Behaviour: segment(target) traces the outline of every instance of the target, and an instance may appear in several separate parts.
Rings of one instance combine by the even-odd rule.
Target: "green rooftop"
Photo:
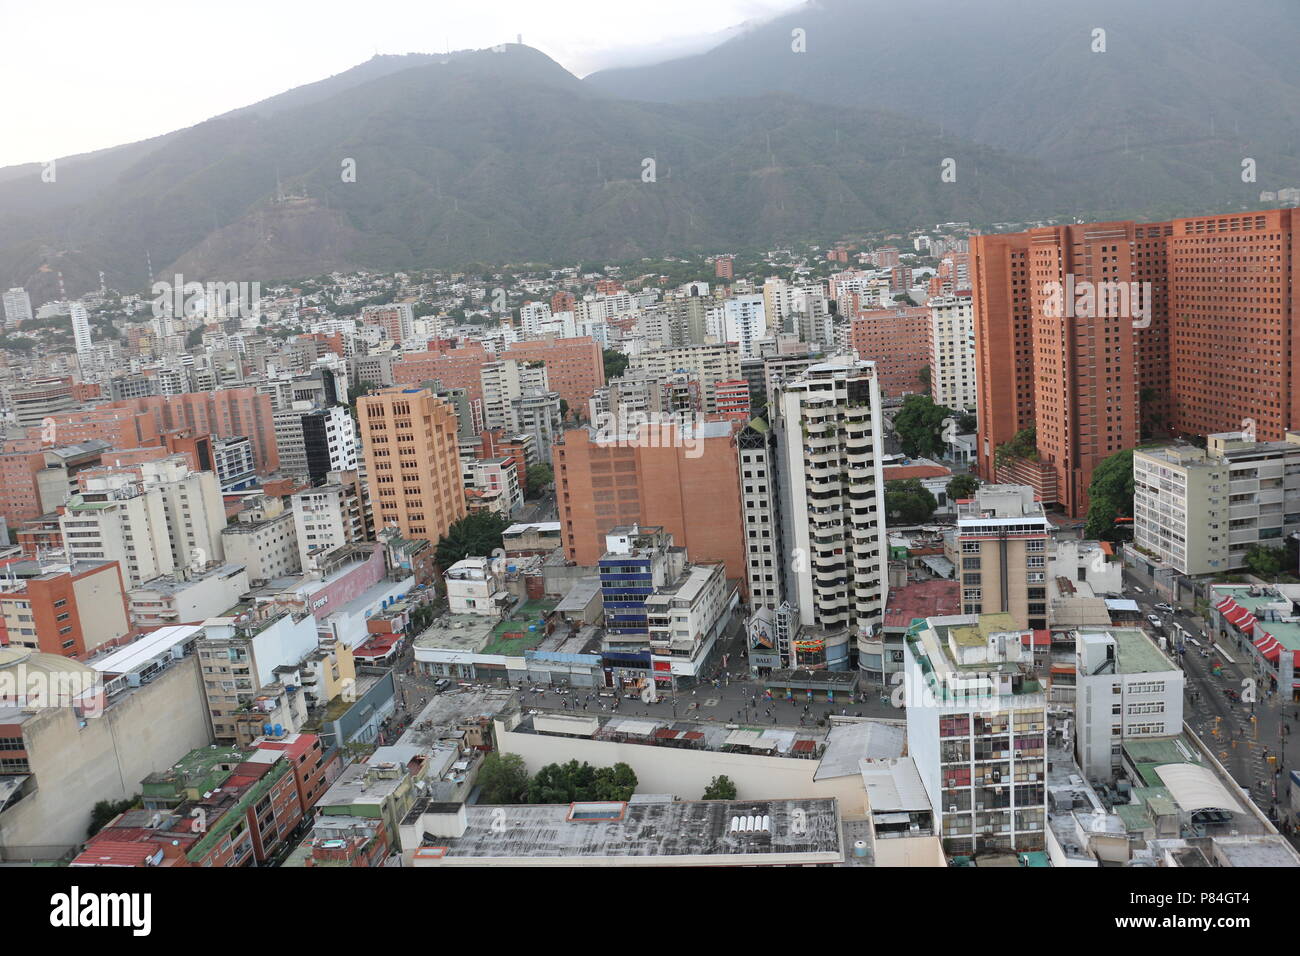
[[[1155,771],[1155,767],[1169,764],[1198,763],[1194,759],[1190,760],[1176,744],[1179,736],[1161,737],[1125,740],[1122,746],[1128,759],[1137,769],[1148,789],[1164,788],[1163,782]],[[1192,747],[1188,747],[1189,752],[1195,752]],[[1162,795],[1169,796],[1166,789]],[[1150,797],[1158,794],[1146,793]]]
[[[203,838],[188,850],[186,856],[191,861],[197,861],[207,854],[226,833],[236,825],[247,820],[246,810],[261,799],[285,773],[289,772],[290,761],[282,759],[277,761],[266,774],[251,787],[245,793],[236,804],[223,814],[215,827],[207,832]]]
[[[232,768],[246,759],[247,752],[233,746],[197,748],[184,756],[170,769],[149,774],[142,782],[142,794],[149,796],[181,796],[186,793],[193,799],[199,793],[215,789],[231,774],[229,769],[220,769],[224,766]]]
[[[535,649],[547,635],[539,621],[554,609],[556,601],[529,600],[509,618],[498,624],[493,630],[490,638],[480,653],[487,655],[496,655],[520,657],[525,651]],[[522,637],[508,638],[504,635],[522,632]],[[537,631],[529,631],[528,627],[537,625]]]

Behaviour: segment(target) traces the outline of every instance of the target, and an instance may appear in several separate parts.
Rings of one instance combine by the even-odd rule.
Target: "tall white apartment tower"
[[[88,312],[80,302],[71,302],[70,307],[75,348],[79,357],[88,355],[93,351]]]
[[[763,294],[755,294],[734,297],[726,300],[723,306],[723,329],[726,342],[738,343],[740,358],[748,358],[757,354],[757,341],[764,338],[767,332],[767,325]]]
[[[748,574],[755,607],[787,603],[797,607],[803,635],[781,659],[784,667],[848,670],[856,665],[861,647],[880,631],[887,597],[887,556],[881,438],[881,400],[873,363],[838,354],[780,385],[774,396],[770,439],[745,434],[737,441],[747,546],[756,545],[783,565],[779,569],[751,561]]]
[[[941,296],[930,299],[931,331],[931,383],[932,397],[935,403],[951,409],[975,409],[976,400],[975,357],[972,299],[968,296]]]
[[[12,327],[19,323],[33,318],[30,296],[22,287],[15,287],[10,289],[3,294],[3,300],[4,322],[6,327]]]

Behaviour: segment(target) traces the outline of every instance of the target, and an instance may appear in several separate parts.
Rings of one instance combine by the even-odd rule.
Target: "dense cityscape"
[[[325,193],[278,170],[265,206],[264,261],[218,243],[136,261],[44,252],[23,269],[0,261],[0,865],[77,870],[186,868],[755,867],[1194,870],[1300,866],[1300,757],[1289,754],[1300,705],[1300,272],[1300,188],[1253,184],[1248,201],[1164,204],[1165,216],[1040,206],[1040,216],[864,220],[856,230],[775,228],[726,245],[691,231],[650,248],[511,260],[450,239],[418,267],[346,266],[284,254],[288,218],[312,215]],[[672,167],[649,156],[636,174],[649,188]],[[1159,913],[1160,897],[1134,895],[1131,912]],[[932,164],[939,188],[957,176],[946,157]],[[1226,896],[1201,912],[1236,919]],[[344,156],[340,182],[370,167]]]

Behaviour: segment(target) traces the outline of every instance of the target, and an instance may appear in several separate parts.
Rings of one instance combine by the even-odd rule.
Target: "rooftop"
[[[933,580],[911,583],[899,588],[890,588],[888,596],[888,605],[885,611],[884,627],[907,629],[914,620],[960,613],[960,584],[954,580]]]
[[[581,865],[586,861],[615,858],[635,858],[643,865],[669,865],[721,856],[719,863],[837,863],[843,860],[837,803],[833,800],[632,802],[610,805],[606,815],[581,815],[574,812],[581,805],[465,806],[466,829],[460,837],[426,835],[416,861],[473,863],[478,860],[513,859]],[[506,813],[504,831],[499,822],[501,809]]]

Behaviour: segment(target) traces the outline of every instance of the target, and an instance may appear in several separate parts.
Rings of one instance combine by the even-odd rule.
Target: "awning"
[[[1240,623],[1251,616],[1250,612],[1246,609],[1234,604],[1233,608],[1223,614],[1226,621],[1235,627],[1240,627]]]
[[[1283,645],[1264,630],[1261,635],[1263,636],[1252,642],[1262,657],[1274,664],[1278,662]]]
[[[1202,810],[1212,809],[1239,812],[1242,806],[1208,768],[1200,765],[1180,763],[1162,765],[1154,768],[1157,776],[1169,790],[1175,801],[1182,810],[1192,813]]]
[[[1230,609],[1238,607],[1230,595],[1215,604],[1215,609],[1221,613],[1227,613]]]

